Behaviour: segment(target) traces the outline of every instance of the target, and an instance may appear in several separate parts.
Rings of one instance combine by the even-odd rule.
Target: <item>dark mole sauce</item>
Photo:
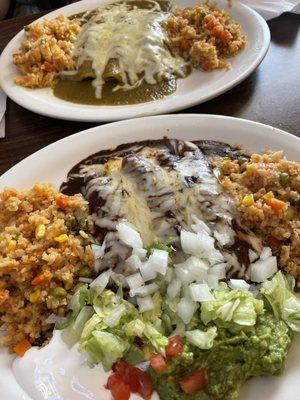
[[[130,154],[139,152],[143,147],[154,147],[168,149],[168,157],[170,160],[170,165],[172,165],[172,158],[176,159],[179,157],[178,148],[179,141],[175,139],[169,139],[166,137],[158,140],[148,140],[137,142],[122,144],[113,149],[102,150],[89,156],[78,163],[69,171],[66,181],[62,183],[60,190],[65,194],[72,195],[81,192],[84,185],[84,178],[79,176],[80,170],[84,165],[101,164],[105,164],[110,158],[118,156],[123,157]],[[240,156],[244,156],[243,151],[238,148],[222,142],[207,140],[201,140],[193,142],[206,157],[212,161],[216,157],[230,156],[232,159],[236,159]],[[160,162],[162,166],[168,165],[168,160],[165,158],[160,161],[158,157],[158,162]]]
[[[102,150],[84,159],[74,166],[69,172],[66,181],[62,183],[60,188],[61,192],[67,195],[73,195],[77,193],[82,193],[86,182],[80,175],[80,171],[83,166],[98,164],[105,164],[111,157],[123,157],[141,151],[144,147],[161,148],[167,150],[166,157],[161,160],[157,159],[162,166],[172,166],[172,159],[182,156],[187,149],[182,141],[174,139],[169,139],[165,137],[164,139],[154,140],[149,140],[124,144],[119,146],[114,149]],[[244,156],[243,151],[238,148],[222,142],[206,140],[202,140],[193,142],[208,161],[212,161],[217,157],[230,157],[235,160],[240,156]],[[246,242],[236,239],[235,243],[227,250],[235,253],[240,263],[249,266],[249,258],[248,254],[250,246]],[[101,202],[95,191],[89,199],[89,207],[91,213],[96,212],[97,208],[101,207]],[[240,228],[234,220],[233,227],[234,230],[239,230]],[[101,229],[97,229],[96,234],[102,237],[103,233]],[[179,235],[181,227],[177,226],[176,228]],[[170,210],[167,215],[171,218],[172,214]],[[196,184],[192,176],[192,185]],[[167,162],[167,157],[170,162]]]

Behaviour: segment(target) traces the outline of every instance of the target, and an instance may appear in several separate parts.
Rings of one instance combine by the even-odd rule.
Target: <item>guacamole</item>
[[[248,379],[255,376],[280,374],[283,370],[288,349],[291,342],[291,331],[283,321],[276,319],[270,312],[258,317],[256,325],[248,329],[244,329],[237,333],[224,328],[218,328],[218,334],[213,347],[209,350],[201,350],[192,346],[180,357],[171,362],[165,373],[157,373],[151,370],[154,386],[162,400],[233,400],[237,399],[240,387]],[[200,368],[206,371],[208,383],[205,389],[195,395],[185,395],[180,388],[179,381],[190,373]]]

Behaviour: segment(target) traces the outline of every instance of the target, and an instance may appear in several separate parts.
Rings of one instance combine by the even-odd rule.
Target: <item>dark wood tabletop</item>
[[[271,32],[271,44],[268,54],[260,66],[243,82],[226,93],[206,103],[181,111],[183,113],[201,113],[218,114],[239,117],[261,122],[287,131],[300,137],[300,40],[299,29],[300,15],[286,13],[268,22]],[[12,101],[8,99],[6,118],[6,137],[0,140],[0,175],[25,157],[47,145],[66,136],[91,127],[97,124],[57,120],[33,113],[19,106]],[[26,25],[42,15],[40,14],[0,22],[0,52],[14,35]]]

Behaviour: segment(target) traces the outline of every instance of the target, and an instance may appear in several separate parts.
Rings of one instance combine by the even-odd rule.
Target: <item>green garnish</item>
[[[12,236],[12,240],[18,241],[22,235],[22,233],[21,232],[17,232]]]
[[[92,272],[90,268],[88,267],[84,267],[79,270],[79,276],[82,277],[87,278],[91,278],[92,276]]]
[[[279,182],[282,186],[285,186],[290,183],[290,178],[289,174],[285,173],[280,173],[278,178]]]
[[[67,297],[67,291],[62,287],[57,287],[53,289],[52,294],[54,297],[62,299],[63,298]]]
[[[241,165],[249,161],[248,160],[246,157],[239,156],[237,160],[239,165]]]
[[[147,257],[149,257],[154,249],[156,249],[166,251],[168,252],[169,256],[171,256],[175,250],[173,246],[171,245],[178,239],[176,238],[172,237],[167,240],[163,242],[158,242],[153,244],[147,248]]]
[[[87,211],[85,211],[80,208],[79,208],[75,210],[74,214],[76,219],[78,223],[79,229],[84,231],[88,230],[88,218],[87,220],[88,215]]]

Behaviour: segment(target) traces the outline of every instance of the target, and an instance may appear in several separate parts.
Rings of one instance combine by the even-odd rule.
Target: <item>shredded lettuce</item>
[[[271,306],[275,316],[282,319],[293,331],[300,332],[300,297],[293,293],[295,282],[291,276],[287,277],[279,270],[272,279],[264,282],[261,287],[261,292]]]
[[[134,319],[136,320],[133,320],[124,325],[124,332],[127,337],[132,337],[134,338],[136,336],[141,338],[144,332],[145,328],[145,323],[139,319]]]
[[[66,328],[62,331],[62,338],[68,346],[70,348],[77,342],[78,342],[80,338],[85,325],[90,319],[93,316],[94,312],[93,308],[90,306],[84,306],[80,311],[78,315],[74,321]]]
[[[79,350],[89,355],[91,364],[93,364],[101,362],[106,370],[109,370],[114,362],[121,357],[127,357],[132,363],[137,359],[139,363],[145,359],[141,356],[143,352],[136,347],[133,342],[135,337],[140,337],[143,342],[150,345],[163,354],[164,350],[168,343],[168,339],[161,331],[162,326],[161,313],[162,298],[159,293],[154,294],[153,299],[155,307],[151,312],[141,315],[135,307],[130,303],[111,291],[106,289],[95,292],[95,286],[92,287],[90,292],[85,285],[74,294],[70,304],[70,314],[66,319],[68,326],[62,331],[62,338],[70,348],[77,342],[79,342]],[[91,290],[96,295],[91,296]]]
[[[144,352],[139,348],[135,345],[131,345],[128,351],[124,354],[123,359],[129,364],[134,365],[139,364],[145,361],[146,360]]]
[[[83,285],[76,291],[72,297],[68,307],[72,311],[73,315],[77,316],[82,308],[89,302],[89,291],[86,285]]]
[[[217,329],[216,327],[212,327],[204,331],[197,329],[192,331],[188,331],[184,334],[186,338],[189,343],[194,345],[199,348],[205,350],[212,348],[214,343],[214,340],[217,335]]]
[[[163,354],[164,354],[164,350],[165,348],[168,344],[168,339],[156,329],[149,323],[145,323],[144,335],[148,340],[153,347],[159,352]]]
[[[256,322],[257,315],[262,314],[264,305],[263,301],[254,298],[253,294],[251,292],[247,292],[240,290],[232,290],[224,283],[220,283],[217,289],[213,292],[215,299],[210,301],[203,302],[201,305],[201,318],[205,325],[212,321],[225,327],[229,327],[233,323],[234,323],[240,326],[253,326]]]
[[[130,347],[128,342],[117,335],[103,330],[99,331],[97,330],[92,332],[92,337],[80,344],[80,351],[86,351],[91,358],[92,362],[97,363],[101,362],[105,370],[105,371],[109,371],[114,363],[123,356],[123,355]]]

